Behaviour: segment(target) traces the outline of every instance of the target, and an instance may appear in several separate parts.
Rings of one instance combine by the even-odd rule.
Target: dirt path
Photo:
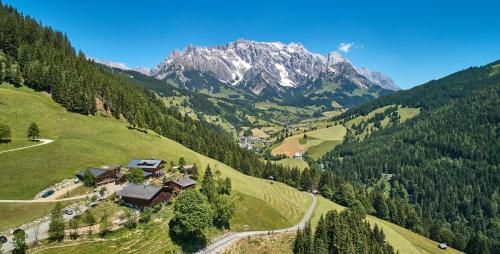
[[[33,145],[17,148],[4,151],[0,151],[0,154],[3,153],[11,152],[21,150],[35,147],[44,145],[49,144],[55,141],[51,139],[35,139],[40,142],[40,143]]]
[[[0,203],[43,203],[58,202],[74,200],[83,199],[87,197],[87,196],[90,197],[93,195],[97,195],[95,194],[85,194],[87,195],[82,195],[68,198],[56,199],[42,199],[22,200],[0,200]]]
[[[316,206],[316,196],[310,194],[314,200],[302,220],[297,224],[291,227],[283,229],[277,230],[252,231],[229,234],[216,242],[211,244],[205,248],[197,252],[199,254],[205,254],[218,253],[222,251],[236,240],[246,237],[257,235],[261,235],[279,233],[293,232],[300,228],[301,229],[305,227],[305,225],[310,218]]]

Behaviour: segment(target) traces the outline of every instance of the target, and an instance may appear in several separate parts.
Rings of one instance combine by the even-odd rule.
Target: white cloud
[[[345,43],[343,42],[338,46],[338,50],[345,53],[349,52],[350,50],[354,45],[354,43],[352,42]]]

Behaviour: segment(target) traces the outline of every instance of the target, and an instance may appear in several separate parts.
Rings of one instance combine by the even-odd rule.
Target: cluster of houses
[[[239,136],[239,146],[242,148],[249,150],[254,150],[258,151],[261,148],[265,148],[270,147],[272,143],[270,141],[263,137],[257,136],[251,136],[247,137],[243,136]]]
[[[183,177],[165,182],[160,186],[144,184],[129,183],[117,194],[126,205],[133,208],[141,209],[145,207],[152,207],[166,201],[173,195],[196,185],[196,181],[184,175]],[[107,168],[92,168],[88,169],[92,176],[97,186],[100,186],[112,183],[119,185],[125,184],[127,181],[126,174],[128,170],[138,168],[142,170],[145,180],[157,179],[164,175],[165,161],[161,160],[149,159],[147,160],[132,160],[126,167],[114,166]],[[86,170],[82,170],[75,175],[83,182]]]

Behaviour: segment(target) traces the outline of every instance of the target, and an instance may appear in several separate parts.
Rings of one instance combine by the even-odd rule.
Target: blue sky
[[[160,62],[174,49],[183,49],[188,45],[209,46],[228,43],[239,38],[261,41],[299,42],[311,51],[324,54],[338,49],[341,44],[352,44],[348,52],[342,52],[357,66],[363,66],[389,74],[402,88],[408,88],[473,65],[482,65],[500,58],[500,1],[471,1],[462,3],[458,1],[393,1],[265,1],[120,1],[2,0],[23,12],[58,30],[66,32],[75,47],[96,58],[121,62],[133,67],[142,66],[152,67]]]

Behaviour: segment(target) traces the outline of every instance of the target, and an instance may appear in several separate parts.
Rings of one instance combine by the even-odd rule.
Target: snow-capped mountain
[[[278,42],[260,42],[244,40],[238,40],[226,45],[207,47],[189,46],[183,51],[175,51],[161,63],[151,70],[149,74],[159,79],[170,79],[183,84],[190,88],[204,87],[209,88],[219,85],[228,85],[246,89],[257,95],[261,94],[265,90],[274,92],[278,95],[288,90],[302,87],[321,77],[337,82],[341,80],[351,83],[362,89],[368,89],[376,86],[388,89],[393,89],[397,88],[390,79],[382,74],[369,72],[364,69],[360,71],[353,66],[349,60],[336,51],[323,55],[309,52],[305,47],[300,44],[294,43],[286,44]]]
[[[360,74],[364,76],[373,83],[383,88],[390,90],[397,91],[401,89],[398,85],[394,83],[394,82],[391,78],[380,72],[373,72],[368,69],[368,68],[363,67],[356,70],[360,73]]]

